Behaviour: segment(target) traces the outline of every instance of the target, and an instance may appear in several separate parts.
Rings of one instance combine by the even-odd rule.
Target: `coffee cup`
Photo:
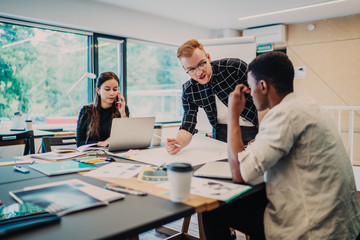
[[[28,130],[32,130],[32,120],[27,119],[26,121],[25,119],[25,129]]]
[[[152,145],[155,146],[157,146],[161,144],[162,136],[162,126],[160,125],[155,125],[153,131]]]
[[[193,169],[191,165],[192,164],[184,163],[172,163],[168,165],[167,172],[168,178],[170,185],[170,195],[171,201],[176,202],[182,202],[188,200],[188,199],[190,195],[191,179],[193,174]]]

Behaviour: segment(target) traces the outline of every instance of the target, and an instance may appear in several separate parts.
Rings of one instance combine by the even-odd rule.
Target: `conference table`
[[[214,209],[226,203],[218,200],[206,198],[195,195],[191,195],[189,200],[183,203],[175,203],[170,201],[168,197],[162,197],[158,195],[149,194],[145,196],[126,195],[124,199],[111,202],[109,205],[93,208],[71,213],[61,217],[61,222],[47,225],[24,231],[1,238],[8,239],[108,239],[131,239],[141,233],[161,226],[184,217],[188,217],[195,213],[200,213]],[[77,173],[53,176],[49,177],[39,172],[32,170],[27,174],[20,173],[13,170],[13,166],[0,166],[0,199],[4,204],[9,205],[17,202],[9,195],[9,191],[42,184],[72,179],[79,179],[91,184],[102,187],[108,182],[112,182],[112,179],[87,177],[82,174]],[[264,185],[260,184],[231,201],[237,201],[263,189]],[[123,180],[119,183],[133,187],[137,184],[135,178]],[[116,158],[117,162],[134,162],[124,159]],[[0,159],[0,161],[7,161],[15,159]]]

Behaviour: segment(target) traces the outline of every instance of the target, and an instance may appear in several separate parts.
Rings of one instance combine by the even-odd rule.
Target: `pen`
[[[182,146],[178,144],[175,143],[174,145],[177,147],[181,148]]]
[[[167,169],[167,164],[165,163],[161,164],[156,170],[162,170],[166,171]]]
[[[128,188],[117,185],[111,184],[106,184],[105,188],[110,190],[126,194],[129,194],[139,196],[146,196],[147,194],[148,193],[142,192]]]

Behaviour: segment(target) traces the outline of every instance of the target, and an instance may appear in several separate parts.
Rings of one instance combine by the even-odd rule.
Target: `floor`
[[[151,230],[143,233],[139,235],[139,240],[160,240],[165,239],[169,236],[167,236],[158,232],[154,229]],[[190,224],[189,229],[189,234],[195,237],[199,237],[197,215],[195,214],[193,215],[192,215]],[[180,230],[182,225],[183,219],[179,219],[177,221],[164,225],[173,229]],[[236,231],[236,240],[246,240],[245,235],[240,232]]]

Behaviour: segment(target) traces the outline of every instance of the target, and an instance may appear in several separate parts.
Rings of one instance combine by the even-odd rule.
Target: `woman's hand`
[[[121,115],[121,118],[125,118],[127,117],[125,109],[126,108],[126,104],[125,100],[123,96],[119,91],[118,94],[118,102],[116,102],[116,106],[118,110]]]
[[[97,144],[98,147],[108,147],[109,146],[110,138],[110,137],[104,141],[99,141]]]

